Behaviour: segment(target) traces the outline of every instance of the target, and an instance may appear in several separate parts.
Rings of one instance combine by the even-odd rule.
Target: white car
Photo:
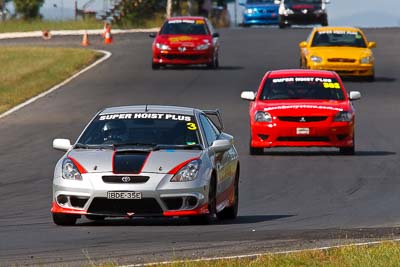
[[[191,108],[145,105],[107,108],[96,114],[73,146],[69,139],[55,139],[52,146],[56,149],[66,151],[56,165],[54,174],[52,212],[54,223],[58,225],[73,225],[83,215],[92,220],[102,220],[108,217],[142,217],[171,216],[189,217],[192,223],[208,223],[215,214],[220,219],[234,219],[237,215],[239,186],[239,164],[238,155],[233,143],[233,137],[223,132],[220,114],[217,110],[211,111],[203,111]],[[218,123],[213,123],[212,115]]]

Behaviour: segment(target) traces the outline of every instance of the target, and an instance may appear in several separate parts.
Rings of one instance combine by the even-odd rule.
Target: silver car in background
[[[237,217],[239,190],[239,161],[232,136],[222,132],[223,126],[219,110],[205,111],[192,108],[168,106],[142,105],[107,108],[96,114],[73,146],[69,139],[54,139],[53,148],[66,152],[56,165],[54,174],[53,187],[52,214],[54,223],[58,225],[73,225],[83,215],[92,220],[103,220],[107,217],[189,217],[191,223],[206,225],[215,214],[218,219],[233,219]]]

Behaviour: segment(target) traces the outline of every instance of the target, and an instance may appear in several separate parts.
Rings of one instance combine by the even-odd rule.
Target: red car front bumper
[[[212,63],[213,59],[213,51],[210,49],[206,50],[192,51],[181,52],[177,51],[153,51],[153,63],[160,64],[182,65],[203,64],[208,64]]]
[[[283,147],[348,147],[353,146],[354,141],[353,137],[354,133],[354,121],[352,122],[341,122],[319,123],[276,123],[252,122],[251,127],[251,146],[260,148]]]

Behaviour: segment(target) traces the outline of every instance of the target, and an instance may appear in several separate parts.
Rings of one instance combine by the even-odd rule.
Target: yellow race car
[[[307,40],[300,43],[300,67],[305,69],[326,70],[336,71],[340,76],[358,76],[363,77],[369,81],[373,81],[375,76],[374,67],[374,57],[371,48],[377,47],[375,42],[368,42],[364,34],[360,29],[351,27],[319,27],[313,29]]]

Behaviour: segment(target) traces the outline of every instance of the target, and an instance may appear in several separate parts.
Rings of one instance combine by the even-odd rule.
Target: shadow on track
[[[296,216],[297,215],[293,215],[287,214],[289,215],[250,215],[238,216],[235,220],[217,221],[216,224],[221,225],[227,225],[246,224],[257,223],[270,221],[277,220],[290,217]]]
[[[287,150],[289,151],[266,151],[261,155],[255,155],[251,157],[273,156],[289,156],[287,157],[294,156],[334,156],[353,157],[357,157],[378,156],[389,156],[398,154],[396,152],[384,151],[357,151],[356,150],[355,155],[344,155],[342,154],[338,151],[291,151]]]
[[[111,218],[103,220],[97,221],[84,221],[81,223],[77,223],[76,227],[77,226],[149,226],[192,226],[186,218],[139,218],[126,219],[116,218]],[[275,220],[295,216],[297,215],[246,215],[244,216],[239,216],[234,220],[229,220],[223,221],[215,220],[209,225],[226,225],[243,224],[247,224],[263,222]]]
[[[241,70],[245,68],[241,66],[220,66],[216,69],[209,68],[204,66],[194,66],[196,65],[190,66],[192,65],[187,66],[183,66],[175,65],[176,66],[172,66],[162,67],[158,70],[155,71],[165,71],[169,70],[173,71],[180,70],[178,71],[187,70],[194,70],[213,71],[226,70],[230,71]]]

